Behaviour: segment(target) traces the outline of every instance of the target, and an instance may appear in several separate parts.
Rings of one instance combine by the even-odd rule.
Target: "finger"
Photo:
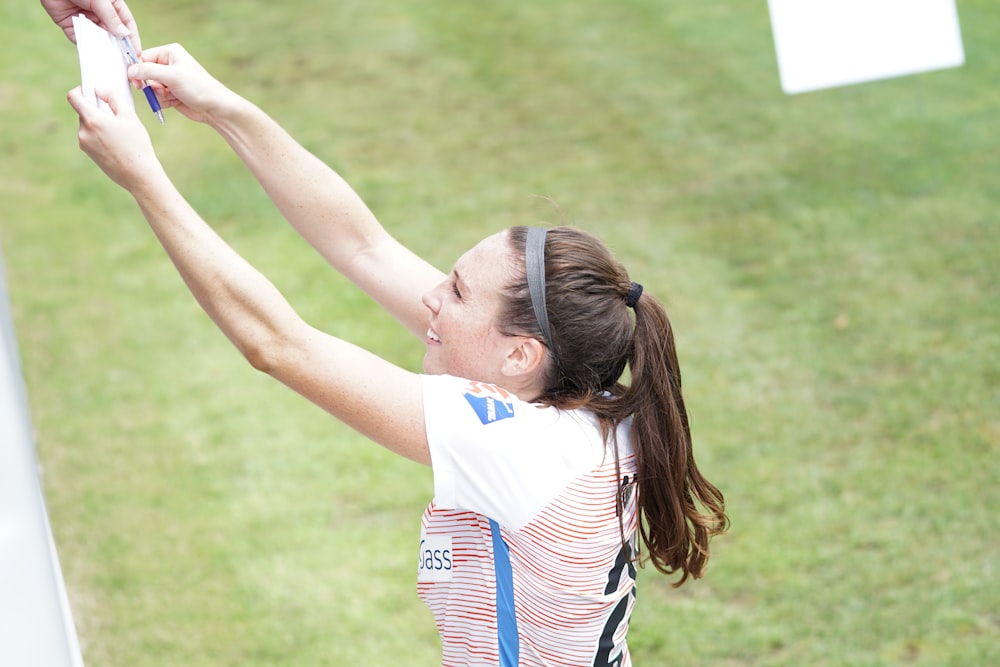
[[[64,33],[69,40],[75,44],[76,40],[75,31],[71,24],[68,26],[63,27]]]
[[[164,64],[174,64],[188,55],[186,51],[180,44],[174,43],[148,48],[141,53],[140,61],[145,62],[152,62]]]
[[[167,89],[163,88],[158,88],[155,84],[151,84],[155,91],[156,92],[158,101],[162,109],[173,108],[181,105],[183,103]]]
[[[170,91],[172,90],[160,82],[155,80],[149,80],[147,83],[156,95],[161,104],[161,105],[171,100],[176,101],[177,99],[175,95]]]
[[[114,115],[118,116],[125,112],[130,110],[125,100],[120,92],[116,90],[111,90],[95,86],[95,96],[99,99],[107,103]]]
[[[121,21],[129,31],[131,41],[138,54],[142,52],[140,37],[137,24],[127,4],[122,0],[118,0],[112,3],[117,9],[118,16]]]
[[[124,0],[116,0],[113,2],[97,2],[91,3],[91,9],[104,27],[117,36],[122,37],[129,35],[130,31],[119,16],[120,7],[124,6]],[[124,11],[128,12],[127,7]]]
[[[81,119],[94,108],[94,105],[84,98],[81,87],[77,86],[67,93],[67,99],[72,108],[77,112]]]
[[[169,87],[176,84],[179,79],[176,66],[162,64],[155,62],[141,62],[137,64],[129,66],[127,73],[128,78],[132,80],[144,80],[157,82],[163,87]]]
[[[70,104],[77,113],[80,119],[81,125],[89,122],[95,118],[95,114],[104,114],[95,103],[85,97],[81,87],[78,86],[67,93],[67,99]]]

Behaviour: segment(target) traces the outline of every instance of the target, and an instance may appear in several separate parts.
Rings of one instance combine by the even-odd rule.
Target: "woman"
[[[197,300],[254,367],[268,373],[378,443],[433,470],[434,498],[422,518],[417,590],[434,614],[442,638],[444,665],[630,665],[625,633],[634,601],[635,563],[644,557],[663,573],[680,573],[678,584],[703,574],[710,537],[727,527],[722,494],[699,473],[694,461],[670,324],[663,310],[593,236],[574,229],[511,228],[487,238],[463,255],[447,277],[394,241],[345,181],[294,141],[266,114],[213,79],[180,45],[147,49],[128,77],[151,81],[163,105],[216,129],[252,171],[285,217],[326,259],[425,341],[424,375],[412,373],[304,323],[272,285],[218,237],[175,189],[158,161],[142,124],[121,100],[100,92],[113,113],[99,111],[73,89],[68,99],[80,116],[80,145],[112,179],[130,192]],[[632,376],[628,387],[619,381],[627,368]]]

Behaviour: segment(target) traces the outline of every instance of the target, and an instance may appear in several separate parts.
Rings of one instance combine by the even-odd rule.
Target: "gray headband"
[[[552,339],[546,304],[545,251],[546,229],[539,227],[527,227],[525,250],[526,275],[532,306],[539,327],[551,354],[555,360],[555,350]]]

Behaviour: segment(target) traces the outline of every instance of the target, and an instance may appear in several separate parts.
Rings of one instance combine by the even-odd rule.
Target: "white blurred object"
[[[40,482],[26,395],[4,277],[2,255],[0,255],[0,666],[83,667],[83,661],[46,509]]]
[[[964,52],[955,0],[768,0],[782,89],[792,94],[964,65]]]

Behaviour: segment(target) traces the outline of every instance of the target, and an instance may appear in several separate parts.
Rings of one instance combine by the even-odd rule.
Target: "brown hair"
[[[723,494],[701,474],[694,460],[688,418],[681,391],[681,379],[672,329],[664,307],[646,291],[639,297],[632,316],[624,300],[633,284],[624,268],[598,238],[571,226],[547,229],[544,251],[546,309],[550,325],[552,346],[540,402],[560,408],[587,408],[598,416],[606,437],[613,437],[618,425],[631,416],[633,444],[637,459],[639,530],[646,552],[639,561],[649,560],[664,574],[682,573],[675,586],[683,584],[689,577],[700,578],[708,561],[710,538],[728,528]],[[508,286],[498,325],[503,333],[532,335],[545,342],[533,310],[523,262],[515,262],[514,282]],[[524,257],[527,227],[511,227],[507,236],[516,257]],[[626,386],[621,379],[627,368],[632,378]]]

